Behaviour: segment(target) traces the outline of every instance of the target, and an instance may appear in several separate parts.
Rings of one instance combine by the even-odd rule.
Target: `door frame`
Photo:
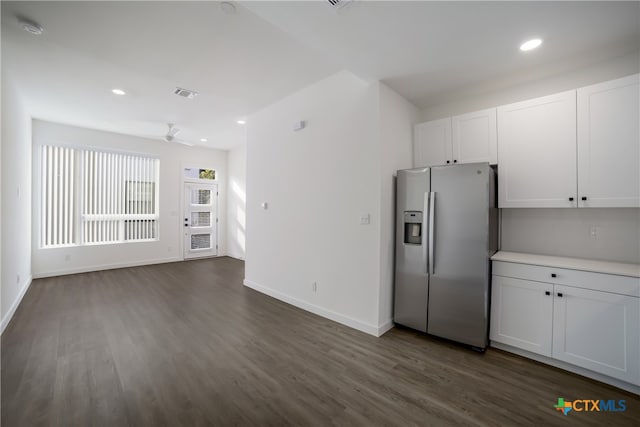
[[[220,182],[217,175],[218,169],[211,165],[202,165],[196,166],[191,163],[187,164],[182,164],[180,171],[181,182],[180,195],[180,211],[178,214],[178,218],[177,225],[179,228],[180,241],[179,245],[180,249],[180,258],[184,261],[195,258],[185,258],[186,252],[184,229],[184,215],[187,207],[186,204],[186,197],[185,186],[188,184],[197,184],[212,185],[216,186],[216,209],[214,221],[216,253],[216,255],[206,255],[201,258],[220,256],[219,251],[219,240],[218,236],[219,232],[218,228],[219,220],[219,192]],[[187,178],[185,175],[185,170],[190,168],[211,169],[216,170],[216,178],[211,180],[192,178]]]

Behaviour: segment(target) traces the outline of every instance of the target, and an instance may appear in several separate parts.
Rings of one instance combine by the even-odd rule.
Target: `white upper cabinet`
[[[455,163],[466,163],[487,162],[491,164],[497,164],[497,147],[496,108],[489,109],[452,117],[452,161]]]
[[[568,91],[562,93],[499,107],[497,111],[498,128],[499,194],[499,208],[553,207],[577,207],[576,142],[576,91]]]
[[[451,137],[451,118],[436,120],[418,124],[415,126],[414,145],[414,167],[426,167],[446,164],[452,158]]]
[[[497,164],[496,109],[492,108],[462,115],[418,124],[415,127],[414,154],[414,167],[424,167],[451,164],[485,162]]]
[[[578,89],[577,100],[578,188],[578,202],[580,207],[640,207],[640,133],[639,129],[640,115],[640,75],[635,75]]]

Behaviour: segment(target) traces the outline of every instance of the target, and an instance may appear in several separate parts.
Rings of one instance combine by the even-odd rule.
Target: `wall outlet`
[[[313,292],[317,292],[317,282],[313,281],[315,282],[312,282],[312,284],[311,288]]]
[[[600,227],[593,226],[591,227],[590,228],[590,238],[593,240],[597,240],[600,233]]]
[[[370,214],[362,214],[360,218],[360,224],[362,225],[366,225],[370,224]]]

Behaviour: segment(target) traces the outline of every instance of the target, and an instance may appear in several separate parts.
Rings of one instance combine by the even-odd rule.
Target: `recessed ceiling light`
[[[241,125],[247,124],[246,123],[246,121],[244,120],[237,120],[237,123]]]
[[[222,12],[228,15],[233,14],[236,12],[236,7],[231,2],[227,1],[224,1],[220,3],[220,8]]]
[[[207,142],[208,141],[207,138],[202,138],[201,137],[200,142]]]
[[[34,35],[40,35],[43,33],[44,29],[39,25],[34,22],[25,20],[23,20],[19,23],[22,29]]]
[[[126,95],[126,92],[124,90],[120,89],[112,89],[112,93],[116,94],[117,95]]]
[[[520,50],[523,51],[529,51],[537,48],[542,44],[542,40],[537,38],[536,39],[532,39],[527,41],[522,44],[521,43]]]

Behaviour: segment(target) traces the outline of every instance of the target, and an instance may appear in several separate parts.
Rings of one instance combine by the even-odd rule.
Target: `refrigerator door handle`
[[[429,193],[425,191],[423,198],[423,209],[422,232],[422,241],[423,259],[425,263],[425,274],[429,275],[429,265],[427,261],[428,257],[427,226],[428,228],[427,219],[427,215],[429,207]]]
[[[429,274],[433,275],[435,273],[434,258],[434,240],[435,218],[435,192],[429,192],[429,225],[428,234],[429,238],[428,253],[428,262]]]

